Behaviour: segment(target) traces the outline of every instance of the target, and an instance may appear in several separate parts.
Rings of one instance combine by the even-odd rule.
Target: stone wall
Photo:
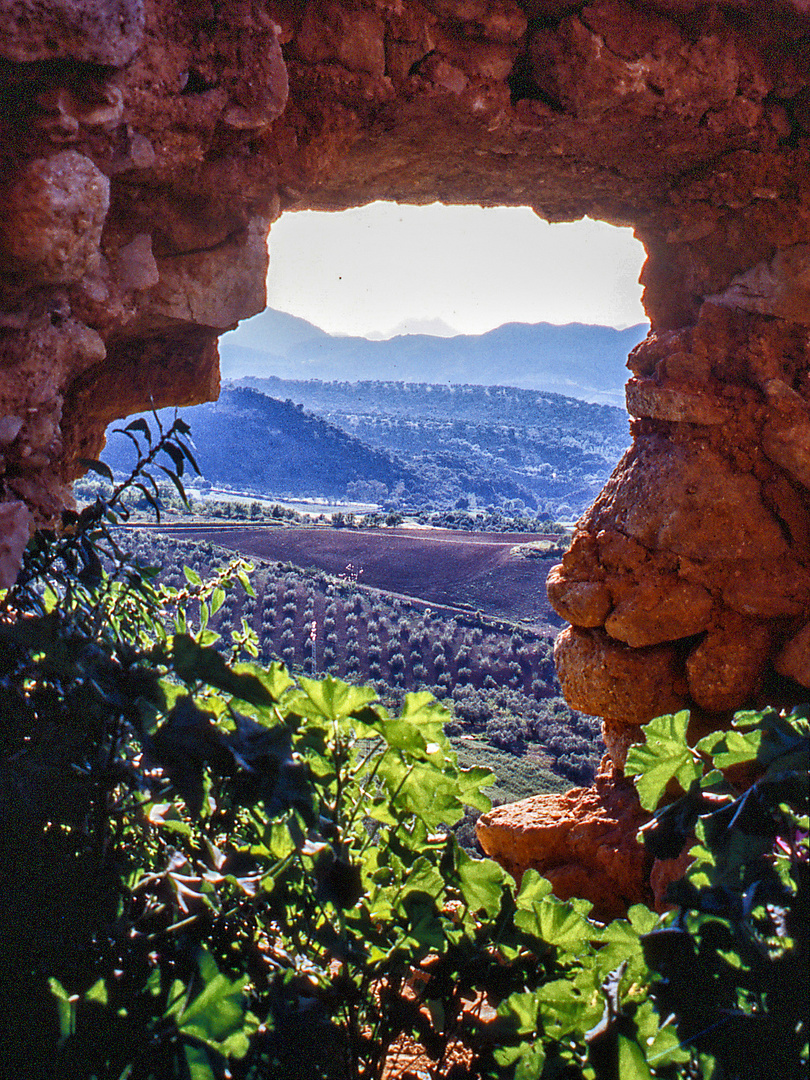
[[[810,551],[807,492],[810,481],[810,152],[810,2],[797,0],[231,0],[0,0],[0,585],[12,580],[31,527],[56,516],[85,457],[98,456],[107,423],[143,407],[206,401],[218,394],[217,336],[263,306],[267,231],[282,212],[295,209],[342,209],[375,199],[530,206],[552,222],[590,216],[635,227],[648,252],[643,278],[652,333],[630,358],[634,444],[577,531],[571,549],[549,584],[552,602],[571,624],[556,649],[561,681],[571,704],[604,717],[609,754],[618,768],[640,724],[658,712],[689,705],[698,724],[718,724],[742,703],[790,702],[810,687]]]

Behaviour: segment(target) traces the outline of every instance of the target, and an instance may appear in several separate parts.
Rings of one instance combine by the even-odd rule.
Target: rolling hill
[[[419,334],[402,335],[386,340],[331,336],[305,320],[267,308],[263,313],[220,338],[221,371],[225,379],[274,376],[289,380],[377,380],[440,384],[505,385],[560,394],[577,399],[623,407],[627,354],[648,332],[645,323],[622,330],[601,326],[512,323],[482,334],[441,337]]]
[[[213,484],[272,497],[354,499],[382,504],[394,509],[504,508],[564,521],[581,512],[600,489],[628,441],[627,414],[613,407],[508,387],[442,386],[384,383],[303,383],[253,379],[250,386],[225,386],[218,402],[181,410],[191,428],[202,473]],[[131,466],[128,440],[112,436],[102,458],[114,469],[125,473]],[[171,410],[162,413],[164,423],[171,423]]]

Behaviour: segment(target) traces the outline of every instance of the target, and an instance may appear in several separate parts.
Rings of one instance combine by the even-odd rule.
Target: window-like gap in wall
[[[271,229],[268,309],[220,340],[223,384],[219,401],[184,410],[203,477],[184,477],[194,519],[191,536],[261,560],[256,582],[257,600],[223,607],[214,622],[225,638],[244,621],[255,630],[262,659],[280,657],[300,670],[371,682],[388,705],[410,690],[428,690],[454,709],[447,731],[466,764],[485,764],[499,775],[499,797],[508,800],[591,780],[602,750],[597,722],[573,713],[562,700],[553,665],[553,639],[562,622],[548,604],[543,582],[566,547],[573,522],[597,495],[630,438],[622,391],[627,353],[646,332],[637,281],[643,253],[627,231],[589,222],[551,227],[527,210],[382,204],[340,214],[289,213]],[[111,436],[104,458],[112,468],[125,473],[120,436]],[[211,568],[197,548],[198,573]],[[171,572],[181,584],[180,551]],[[176,499],[169,513],[188,515]],[[472,845],[471,820],[461,830]]]

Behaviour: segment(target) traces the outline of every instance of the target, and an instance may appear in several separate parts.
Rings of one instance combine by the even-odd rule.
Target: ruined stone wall
[[[0,0],[0,585],[12,580],[32,525],[56,516],[85,457],[97,456],[107,423],[143,407],[211,400],[218,392],[217,335],[263,307],[267,230],[282,211],[344,208],[377,198],[529,206],[551,221],[587,215],[635,227],[649,254],[643,277],[652,334],[632,355],[628,400],[634,444],[576,533],[571,550],[549,583],[552,602],[572,625],[560,638],[556,659],[570,703],[604,718],[608,751],[618,767],[640,724],[668,708],[693,707],[696,725],[721,723],[732,709],[747,702],[793,700],[810,686],[810,550],[807,491],[810,480],[810,246],[810,2],[804,0],[95,0]]]

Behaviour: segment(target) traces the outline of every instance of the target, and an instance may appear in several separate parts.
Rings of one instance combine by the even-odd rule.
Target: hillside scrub
[[[691,843],[694,863],[671,897],[677,909],[661,918],[639,905],[608,926],[592,921],[585,901],[560,902],[533,870],[517,885],[497,864],[465,855],[450,830],[467,806],[486,809],[487,770],[460,768],[443,730],[449,715],[428,693],[409,694],[395,713],[380,704],[375,691],[333,679],[293,679],[279,663],[255,664],[256,634],[244,623],[220,640],[207,623],[235,581],[253,592],[243,565],[236,563],[206,580],[189,567],[178,587],[161,586],[117,547],[113,526],[125,511],[128,486],[165,451],[177,480],[193,457],[182,426],[172,427],[140,452],[139,471],[106,502],[65,516],[60,532],[41,531],[31,540],[18,583],[0,595],[3,850],[4,1052],[9,1075],[50,1078],[241,1080],[362,1080],[379,1078],[404,1040],[422,1049],[430,1076],[503,1080],[711,1077],[799,1077],[807,1067],[807,1002],[803,990],[808,948],[807,711],[739,715],[732,729],[685,745],[686,714],[654,720],[628,760],[643,805],[654,815],[645,837],[654,854],[667,858]],[[729,768],[748,773],[744,790],[721,774]]]

